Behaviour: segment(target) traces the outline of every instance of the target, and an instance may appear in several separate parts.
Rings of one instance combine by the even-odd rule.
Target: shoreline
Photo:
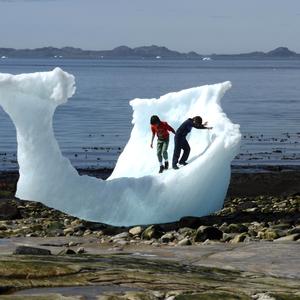
[[[298,268],[300,239],[300,170],[274,169],[263,172],[251,173],[232,172],[231,181],[223,208],[213,214],[202,217],[186,216],[171,223],[122,227],[83,220],[46,206],[39,202],[21,200],[14,197],[18,175],[18,171],[0,171],[0,298],[9,300],[16,299],[28,300],[35,299],[78,299],[127,300],[172,300],[219,299],[229,300],[236,299],[250,300],[255,299],[300,299],[300,273]],[[106,179],[111,173],[112,169],[79,169],[78,173]]]
[[[300,166],[270,166],[258,165],[250,168],[241,166],[232,168],[231,178],[227,193],[226,198],[235,197],[252,197],[264,195],[265,196],[279,196],[300,195]],[[18,170],[2,170],[0,173],[0,191],[9,189],[10,193],[15,191],[19,175]],[[95,168],[78,168],[77,170],[80,175],[86,175],[105,180],[111,175],[113,169],[107,168],[93,169]],[[0,195],[0,200],[4,197]]]

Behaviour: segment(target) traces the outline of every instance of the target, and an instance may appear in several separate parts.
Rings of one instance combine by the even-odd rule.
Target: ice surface
[[[17,186],[16,196],[22,199],[40,201],[47,205],[85,219],[118,225],[150,224],[174,221],[184,216],[202,216],[214,212],[222,207],[230,179],[230,162],[239,151],[240,137],[239,125],[233,124],[222,110],[220,100],[226,90],[232,86],[229,82],[193,88],[165,95],[158,99],[136,99],[129,102],[133,108],[133,128],[129,141],[119,158],[115,169],[109,180],[105,181],[86,176],[80,176],[67,158],[63,157],[53,132],[52,118],[57,106],[66,102],[75,92],[75,77],[57,68],[50,72],[16,75],[0,74],[0,104],[11,118],[16,128],[18,147],[18,159],[20,176]],[[192,129],[189,139],[191,150],[189,165],[176,171],[172,169],[157,175],[158,167],[155,148],[150,148],[151,133],[149,121],[151,114],[156,114],[176,129],[186,118],[200,115],[214,130],[202,130]],[[170,140],[169,155],[171,161],[173,148],[173,135]]]

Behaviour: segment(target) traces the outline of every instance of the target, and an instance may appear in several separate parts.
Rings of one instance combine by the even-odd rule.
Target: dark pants
[[[189,156],[190,152],[190,147],[188,142],[186,139],[186,137],[176,136],[175,134],[174,143],[174,149],[172,165],[174,167],[178,162],[181,164],[185,163]],[[183,154],[179,161],[179,159],[181,152],[181,150],[183,150]]]

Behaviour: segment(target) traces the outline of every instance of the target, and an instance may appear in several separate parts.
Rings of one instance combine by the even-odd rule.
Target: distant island
[[[300,54],[297,53],[290,50],[286,47],[280,47],[268,52],[262,52],[258,51],[254,52],[237,54],[213,54],[207,55],[199,54],[193,51],[186,53],[182,53],[168,49],[169,48],[153,45],[151,46],[145,46],[133,48],[126,46],[120,46],[110,50],[83,50],[79,48],[69,47],[58,48],[52,47],[47,47],[31,49],[0,48],[0,59],[11,58],[49,58],[86,59],[166,59],[189,60],[214,60],[237,59],[300,59]]]

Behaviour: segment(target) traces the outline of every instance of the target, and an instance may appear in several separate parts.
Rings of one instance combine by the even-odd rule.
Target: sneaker
[[[164,169],[164,167],[165,166],[161,165],[159,171],[159,173],[162,173]]]
[[[188,163],[184,162],[179,162],[180,165],[186,166]]]
[[[176,165],[172,167],[174,168],[172,169],[175,169],[176,170],[180,168]]]
[[[164,168],[167,169],[168,169],[169,165],[168,161],[165,161],[165,165]]]

